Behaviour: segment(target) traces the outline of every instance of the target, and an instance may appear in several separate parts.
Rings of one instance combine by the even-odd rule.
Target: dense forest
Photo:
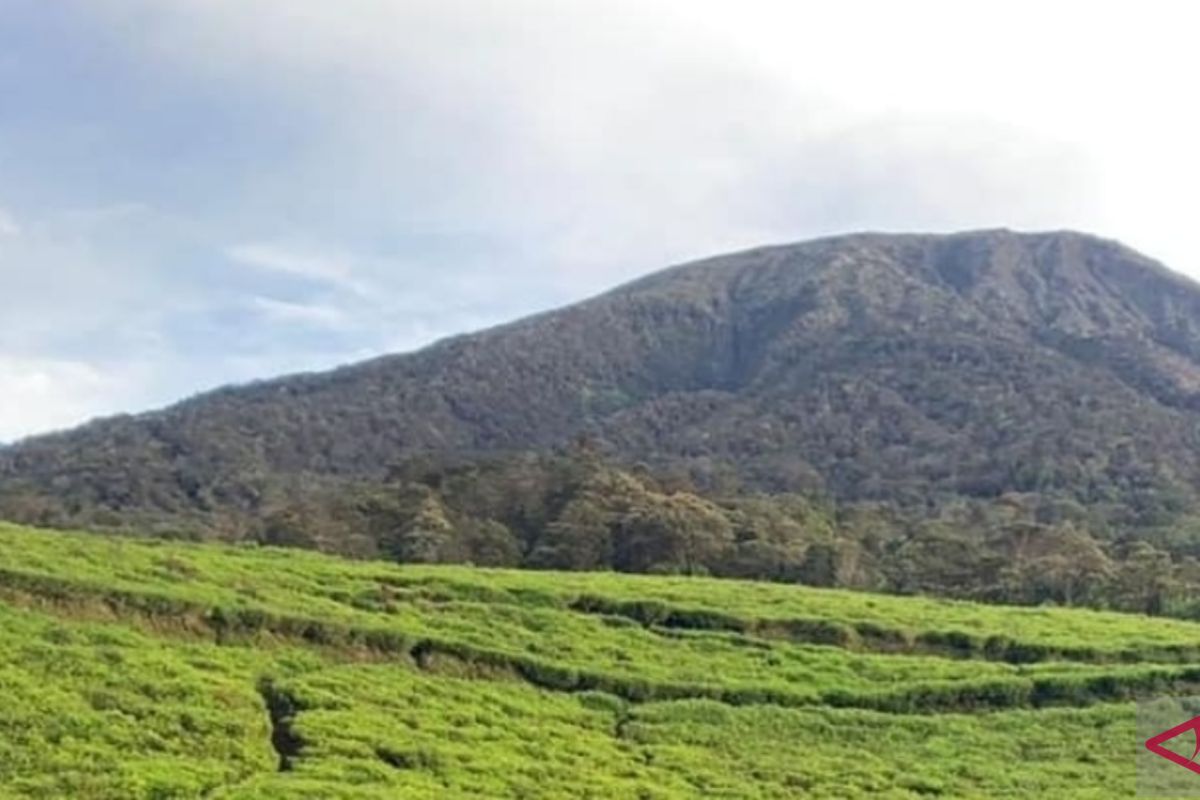
[[[1128,529],[1110,526],[1082,506],[1033,493],[1009,493],[992,500],[960,500],[922,515],[887,503],[847,503],[797,494],[703,493],[683,478],[655,476],[646,467],[617,468],[583,444],[571,452],[439,465],[421,459],[393,470],[389,483],[362,492],[333,512],[299,502],[270,512],[251,536],[262,542],[329,549],[353,530],[364,531],[376,553],[401,562],[442,562],[555,569],[715,575],[904,593],[925,593],[1014,604],[1086,605],[1200,618],[1200,519],[1181,519],[1162,528]]]
[[[425,348],[336,370],[220,390],[150,414],[115,418],[0,448],[0,517],[36,525],[148,532],[158,536],[260,541],[409,561],[714,574],[1026,603],[1082,604],[1196,616],[1200,547],[1200,287],[1117,243],[1073,233],[1033,234],[987,231],[948,236],[858,235],[759,249],[669,269],[580,304]]]
[[[259,514],[221,531],[225,538],[410,563],[458,563],[565,570],[609,570],[644,573],[710,575],[911,594],[929,594],[1002,603],[1076,605],[1200,618],[1200,518],[1176,517],[1169,524],[1131,528],[1112,524],[1094,509],[1048,495],[1012,492],[987,500],[960,499],[923,511],[880,502],[839,502],[827,496],[739,491],[720,493],[698,489],[685,474],[655,474],[647,465],[617,465],[585,439],[559,452],[468,458],[416,458],[394,466],[380,483],[305,484],[280,495]],[[98,511],[86,521],[89,528],[191,539],[213,536],[209,527]],[[52,506],[18,508],[28,523],[67,525]]]

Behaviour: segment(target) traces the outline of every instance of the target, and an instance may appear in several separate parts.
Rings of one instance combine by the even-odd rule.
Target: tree
[[[1115,598],[1118,605],[1124,609],[1150,614],[1160,614],[1166,606],[1172,592],[1176,587],[1173,565],[1169,554],[1143,541],[1134,544],[1120,565],[1116,575]]]
[[[740,577],[757,577],[785,581],[796,581],[807,550],[814,535],[807,530],[803,524],[786,512],[781,503],[772,498],[758,497],[734,502],[728,514],[733,530],[735,545],[730,561],[718,571],[724,574]]]
[[[733,544],[732,528],[719,507],[692,494],[681,492],[667,495],[647,491],[617,521],[614,553],[616,569],[624,571],[641,572],[680,572],[691,574],[707,572]]]
[[[269,513],[265,516],[257,540],[265,545],[287,547],[315,548],[318,542],[310,527],[312,518],[301,509],[294,506],[289,506]]]
[[[817,586],[834,586],[838,584],[838,553],[836,545],[831,542],[818,542],[808,547],[805,554],[805,558],[798,571],[798,579],[802,584]]]
[[[434,493],[428,493],[421,503],[413,517],[400,531],[393,552],[399,562],[434,563],[453,560],[454,528],[448,517],[445,509]]]
[[[971,535],[956,526],[940,521],[921,523],[914,535],[899,547],[891,568],[893,588],[904,593],[920,592],[962,597],[970,596],[978,592],[985,575],[997,565],[989,560],[979,538]]]
[[[572,499],[556,519],[547,525],[530,558],[534,566],[562,569],[583,570],[611,568],[613,564],[611,527],[613,515],[601,498],[589,492]]]
[[[496,520],[467,518],[459,522],[457,534],[464,556],[470,563],[485,566],[519,566],[521,562],[521,550],[519,541],[510,529]]]
[[[1033,602],[1040,602],[1049,599],[1068,605],[1084,602],[1099,602],[1114,574],[1113,564],[1095,539],[1070,522],[1049,527],[1043,539],[1043,545],[1039,552],[1031,559],[1026,571]]]

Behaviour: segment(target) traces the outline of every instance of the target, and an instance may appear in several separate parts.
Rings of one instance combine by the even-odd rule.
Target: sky
[[[1191,2],[949,2],[622,0],[0,0],[0,442],[69,426],[97,416],[150,409],[212,387],[414,349],[438,339],[574,301],[670,264],[747,247],[859,230],[1079,229],[1118,239],[1189,275],[1200,277],[1196,190],[1200,185],[1200,49],[1193,45],[1200,13]]]

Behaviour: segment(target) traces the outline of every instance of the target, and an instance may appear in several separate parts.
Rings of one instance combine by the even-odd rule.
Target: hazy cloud
[[[99,410],[114,413],[118,410],[114,402],[120,393],[118,388],[119,376],[108,376],[86,363],[52,360],[19,359],[0,355],[0,383],[5,388],[0,394],[0,441],[15,439],[32,431],[52,429],[69,425],[94,414]]]
[[[0,237],[7,237],[16,236],[21,233],[21,228],[11,214],[0,207]]]
[[[0,439],[119,408],[138,409],[209,386],[289,370],[331,366],[571,301],[670,263],[727,250],[857,229],[946,230],[976,227],[1083,228],[1123,239],[1178,268],[1200,274],[1190,195],[1200,179],[1200,110],[1190,100],[1200,57],[1190,41],[1197,14],[1188,4],[1018,1],[990,7],[939,0],[840,3],[694,0],[610,0],[602,5],[541,0],[344,0],[177,0],[69,0],[56,11],[36,0],[13,0],[0,23],[0,184],[6,189],[0,227],[0,356],[26,364],[73,364],[126,377],[109,392],[72,391],[49,423],[29,405],[5,407]],[[80,375],[58,368],[58,385],[82,387]]]
[[[286,325],[294,324],[333,329],[340,329],[345,327],[347,323],[346,315],[339,309],[326,305],[295,303],[264,297],[254,297],[251,301],[252,307],[270,321]]]
[[[337,288],[364,294],[368,289],[364,284],[353,277],[353,263],[344,256],[333,256],[308,252],[271,243],[249,243],[234,246],[226,249],[226,255],[233,260],[246,265],[327,284]]]

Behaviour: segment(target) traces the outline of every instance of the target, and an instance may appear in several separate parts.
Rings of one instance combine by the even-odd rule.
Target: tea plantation
[[[193,544],[38,531],[0,524],[0,798],[726,798],[1131,797],[1135,791],[1135,697],[1200,693],[1200,625],[1183,621],[1075,610],[1014,608],[710,579],[506,571],[346,561],[305,551]]]

